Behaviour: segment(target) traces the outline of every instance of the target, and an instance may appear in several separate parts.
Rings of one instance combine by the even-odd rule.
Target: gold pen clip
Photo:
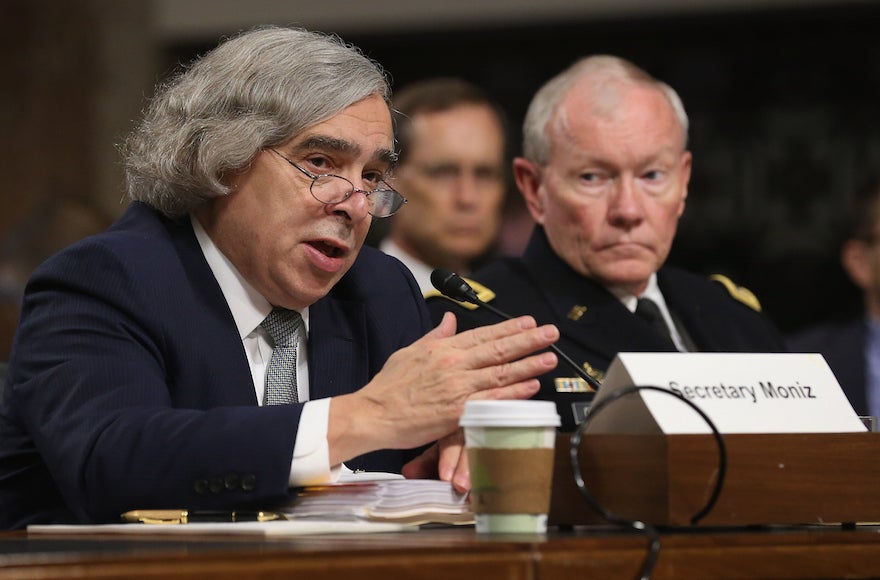
[[[160,524],[185,524],[188,520],[188,510],[175,510],[169,509],[167,510],[136,510],[123,513],[121,517],[123,521],[131,523]]]
[[[226,522],[230,523],[239,522],[265,522],[283,518],[276,513],[261,511],[208,511],[168,510],[134,510],[122,514],[123,521],[133,523],[156,524],[219,523]]]

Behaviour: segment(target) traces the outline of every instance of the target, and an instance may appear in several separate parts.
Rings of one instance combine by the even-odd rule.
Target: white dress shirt
[[[670,335],[678,351],[683,352],[687,352],[684,342],[672,319],[670,312],[657,282],[657,277],[655,272],[649,279],[647,287],[640,297],[613,289],[609,289],[624,305],[631,312],[635,313],[639,298],[647,298],[653,301],[658,307],[663,317],[665,323],[670,332]]]
[[[196,218],[192,215],[191,220],[194,231],[204,256],[216,279],[233,316],[251,371],[256,399],[261,406],[264,401],[267,371],[273,348],[267,332],[260,325],[272,309],[272,305],[245,280],[235,267],[213,242]],[[330,398],[309,400],[308,345],[309,313],[306,307],[301,313],[305,333],[298,333],[297,356],[297,392],[300,403],[305,401],[297,433],[289,479],[291,487],[331,482],[339,478],[340,466],[329,466],[329,448],[327,440]]]

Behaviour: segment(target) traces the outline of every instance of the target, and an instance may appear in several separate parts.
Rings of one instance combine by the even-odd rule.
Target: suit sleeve
[[[251,381],[241,385],[227,359],[234,358],[214,334],[211,318],[184,313],[191,306],[185,292],[176,294],[163,276],[145,276],[109,249],[95,243],[42,267],[29,284],[13,357],[17,379],[7,396],[75,518],[83,522],[118,521],[119,513],[136,508],[178,507],[223,509],[275,502],[287,498],[289,469],[301,405],[260,408],[246,403],[253,392]],[[240,393],[241,404],[223,404],[230,392]]]

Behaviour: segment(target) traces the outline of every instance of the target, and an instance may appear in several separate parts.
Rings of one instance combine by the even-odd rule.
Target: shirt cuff
[[[331,483],[339,480],[341,465],[329,466],[329,449],[327,438],[329,420],[330,398],[324,398],[309,401],[304,404],[299,423],[291,466],[289,483],[291,487],[298,487]]]

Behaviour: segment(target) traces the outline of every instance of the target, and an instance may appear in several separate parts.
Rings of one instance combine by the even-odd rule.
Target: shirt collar
[[[272,305],[248,283],[227,257],[222,253],[204,229],[196,217],[192,214],[190,218],[194,232],[203,254],[214,276],[217,281],[229,307],[236,325],[240,338],[243,339],[252,333],[272,310]],[[308,332],[308,307],[301,311],[304,327]]]
[[[624,291],[617,289],[609,288],[609,291],[617,297],[630,312],[635,312],[639,298],[647,298],[652,300],[662,310],[668,310],[663,296],[658,284],[656,272],[650,276],[645,290],[640,296],[636,296]]]
[[[423,295],[433,289],[433,285],[431,281],[431,274],[434,270],[427,264],[407,253],[389,238],[385,238],[380,244],[379,249],[386,254],[396,258],[402,262],[410,271],[415,279]]]

